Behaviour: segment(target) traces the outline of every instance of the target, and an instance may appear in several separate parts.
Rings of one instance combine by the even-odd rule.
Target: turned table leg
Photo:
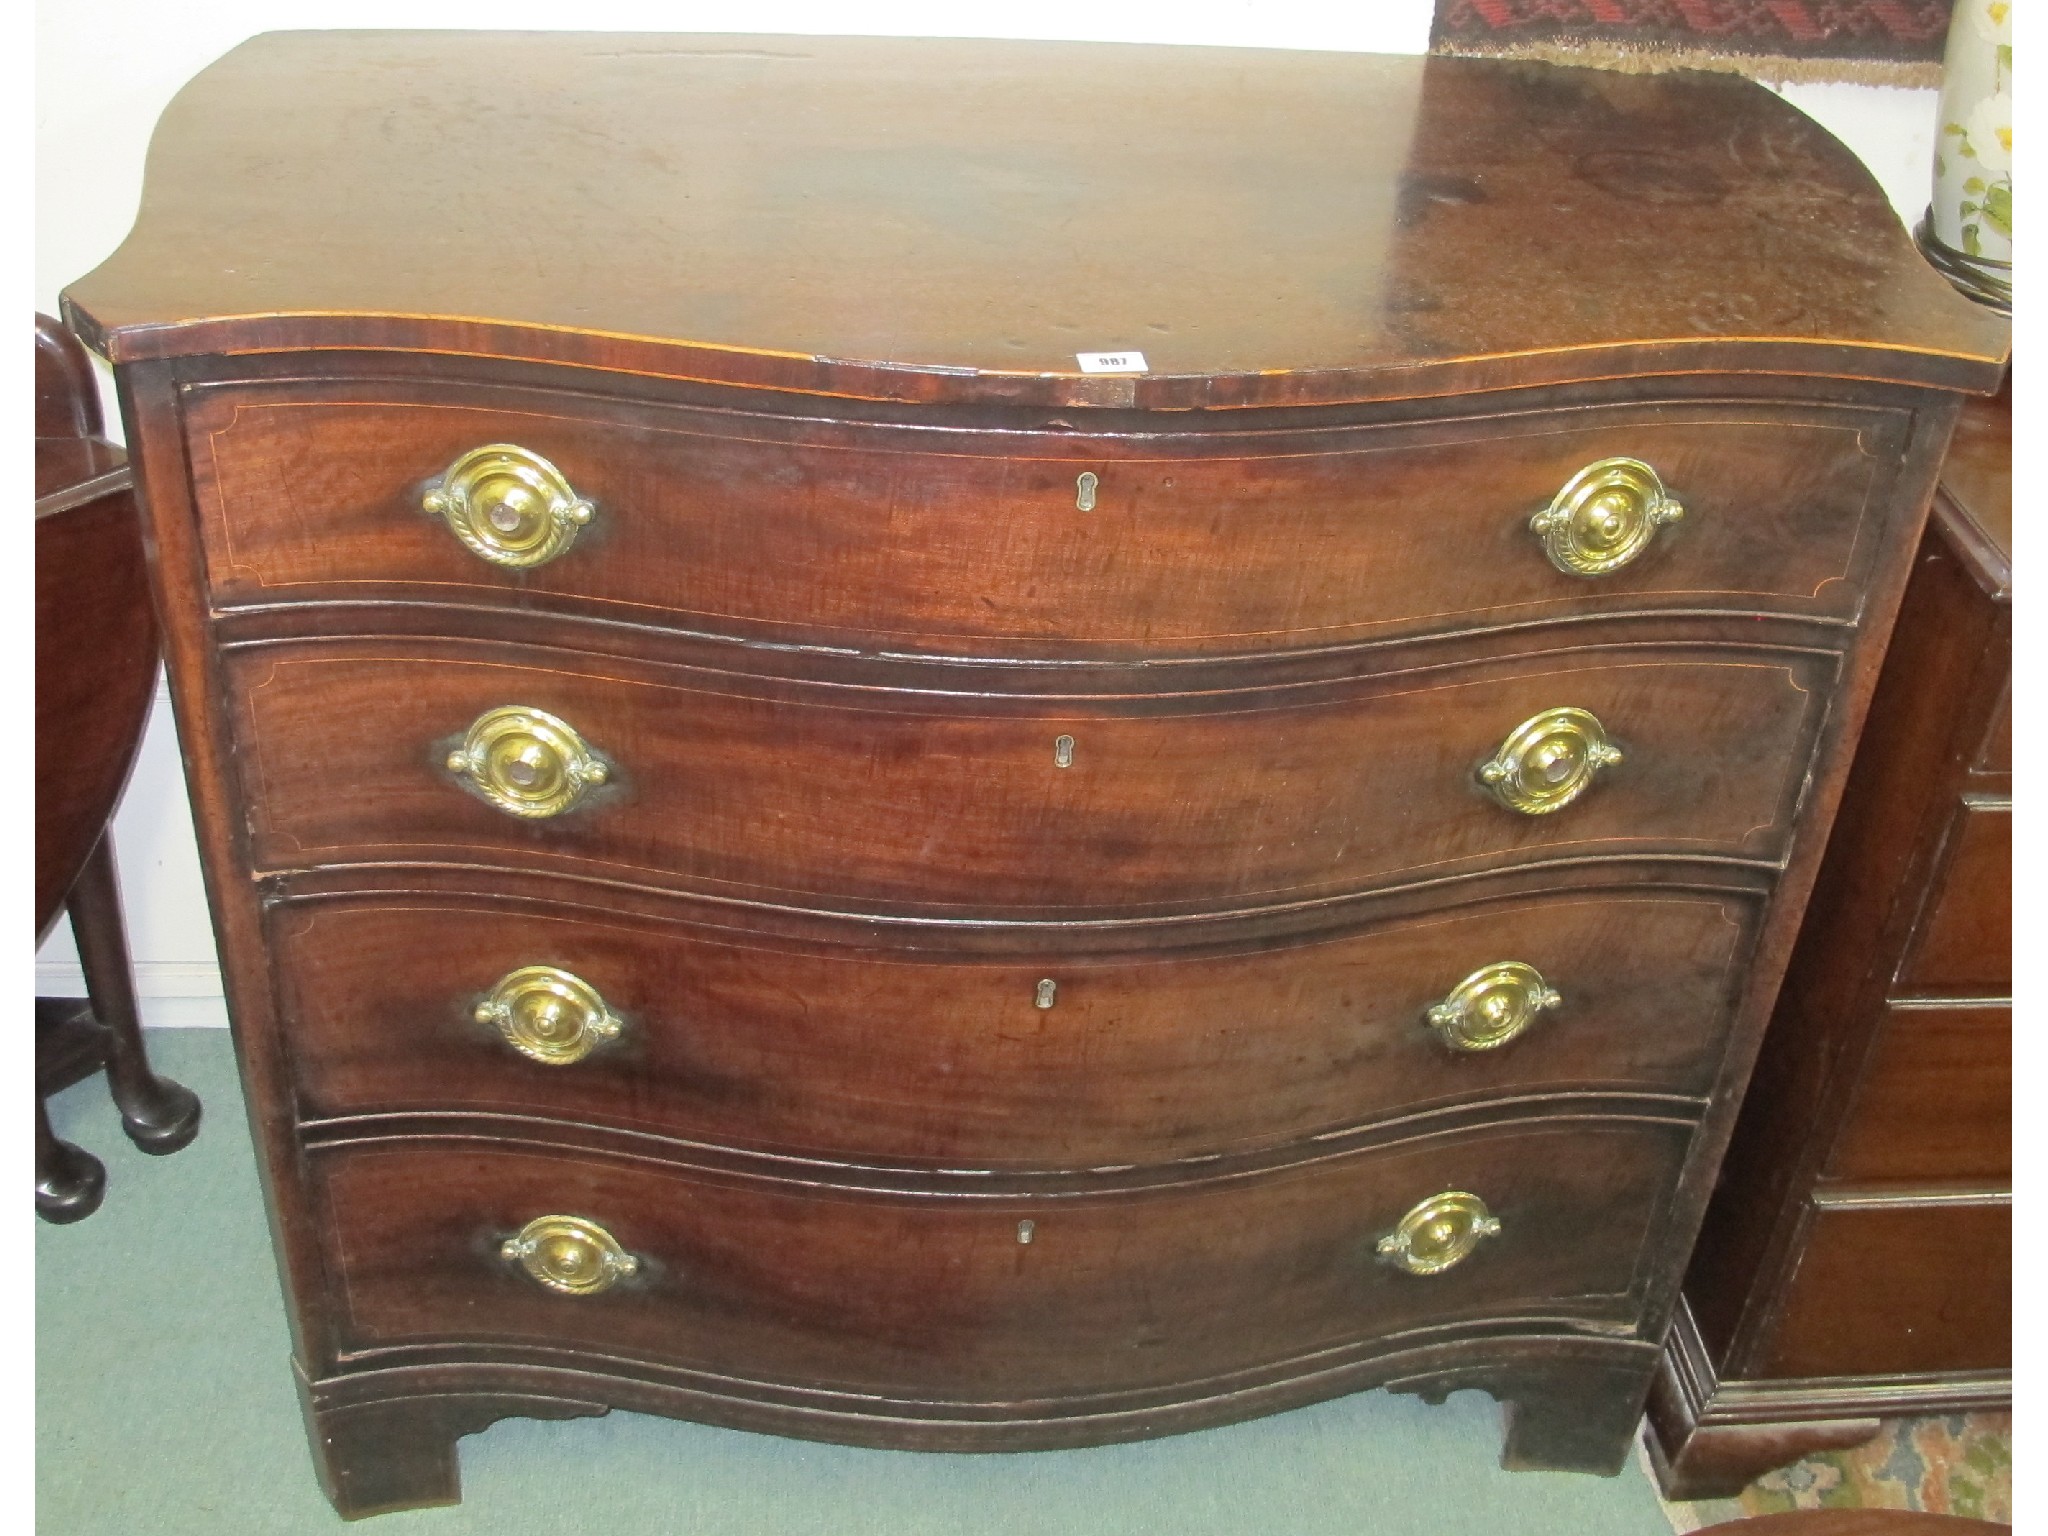
[[[57,1138],[51,1126],[44,1101],[39,1093],[36,1104],[36,1211],[44,1220],[58,1224],[77,1221],[93,1213],[102,1203],[106,1179],[105,1169],[98,1159],[76,1146]]]
[[[66,899],[94,1016],[106,1029],[106,1069],[110,1090],[131,1141],[146,1154],[163,1155],[185,1147],[197,1134],[201,1113],[200,1101],[188,1088],[154,1074],[145,1053],[122,914],[110,833],[103,832]]]

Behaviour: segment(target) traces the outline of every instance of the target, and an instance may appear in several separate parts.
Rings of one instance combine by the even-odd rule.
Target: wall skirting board
[[[135,961],[134,968],[137,997],[145,1028],[226,1027],[228,1022],[219,968],[211,962]],[[39,960],[35,967],[36,995],[56,997],[84,996],[86,992],[82,971],[75,962]]]

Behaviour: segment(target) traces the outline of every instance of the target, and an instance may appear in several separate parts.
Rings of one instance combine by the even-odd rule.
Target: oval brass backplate
[[[1377,1252],[1384,1260],[1409,1273],[1424,1276],[1440,1274],[1465,1260],[1483,1238],[1499,1234],[1501,1225],[1478,1196],[1462,1191],[1445,1191],[1418,1204],[1404,1215],[1394,1231],[1378,1239]]]
[[[1589,577],[1607,575],[1630,564],[1646,550],[1658,529],[1684,517],[1684,507],[1668,494],[1658,473],[1648,464],[1632,458],[1608,458],[1577,471],[1545,509],[1531,516],[1530,527],[1541,537],[1550,562],[1563,573]]]
[[[1446,1046],[1458,1051],[1475,1052],[1498,1048],[1523,1033],[1543,1011],[1560,1006],[1562,995],[1550,988],[1535,967],[1514,960],[1489,964],[1466,977],[1440,1002],[1427,1009],[1426,1020]]]
[[[1613,745],[1600,721],[1587,710],[1563,707],[1546,710],[1524,721],[1505,740],[1492,758],[1480,766],[1476,775],[1502,805],[1524,815],[1542,815],[1560,810],[1581,796],[1601,769],[1622,762],[1623,754]]]
[[[513,1048],[542,1065],[568,1065],[581,1061],[602,1044],[619,1036],[623,1025],[594,987],[571,972],[545,964],[520,968],[504,976],[475,1008],[478,1021],[494,1025]]]
[[[447,767],[499,809],[521,818],[538,819],[556,816],[578,804],[591,789],[608,781],[609,769],[567,722],[534,707],[513,705],[489,710],[471,725],[460,748],[448,756]]]
[[[569,1295],[596,1295],[639,1271],[639,1260],[625,1250],[602,1226],[577,1216],[549,1215],[535,1218],[501,1245],[500,1254],[509,1261],[517,1262],[530,1277],[547,1288]]]
[[[541,566],[565,553],[594,514],[594,504],[577,495],[561,472],[546,459],[518,445],[499,443],[472,449],[453,462],[423,498],[423,510],[440,517],[466,547],[483,559],[504,568],[523,569]]]

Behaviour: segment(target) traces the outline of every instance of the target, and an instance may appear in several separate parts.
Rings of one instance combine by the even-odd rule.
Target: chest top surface
[[[168,108],[153,142],[139,221],[123,247],[66,295],[70,320],[115,360],[344,344],[517,356],[872,397],[1185,407],[1382,399],[1643,373],[1738,368],[1990,388],[2007,344],[2004,323],[1960,299],[1920,259],[1878,185],[1840,143],[1766,89],[1728,75],[1638,76],[1529,63],[1267,50],[782,36],[324,32],[258,36],[208,69]],[[1146,377],[1084,377],[1078,352],[1141,350]]]

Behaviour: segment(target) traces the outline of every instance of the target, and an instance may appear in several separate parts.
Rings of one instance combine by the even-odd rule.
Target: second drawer
[[[1289,944],[1220,952],[997,958],[806,945],[465,897],[365,896],[290,905],[271,918],[303,1108],[313,1118],[392,1111],[461,1110],[555,1117],[783,1154],[944,1167],[1069,1168],[1166,1161],[1279,1143],[1431,1105],[1586,1088],[1706,1096],[1718,1061],[1755,908],[1712,894],[1574,892],[1490,902]]]
[[[1832,655],[1695,645],[1515,657],[1310,687],[1148,696],[991,698],[923,689],[828,686],[604,662],[528,646],[352,640],[263,648],[230,666],[258,871],[394,862],[512,865],[797,906],[997,917],[1102,918],[1268,906],[1548,858],[1665,854],[1771,862],[1782,856],[1837,663]],[[1534,814],[1499,802],[1481,783],[1482,766],[1509,757]],[[595,761],[580,788],[562,765]]]

